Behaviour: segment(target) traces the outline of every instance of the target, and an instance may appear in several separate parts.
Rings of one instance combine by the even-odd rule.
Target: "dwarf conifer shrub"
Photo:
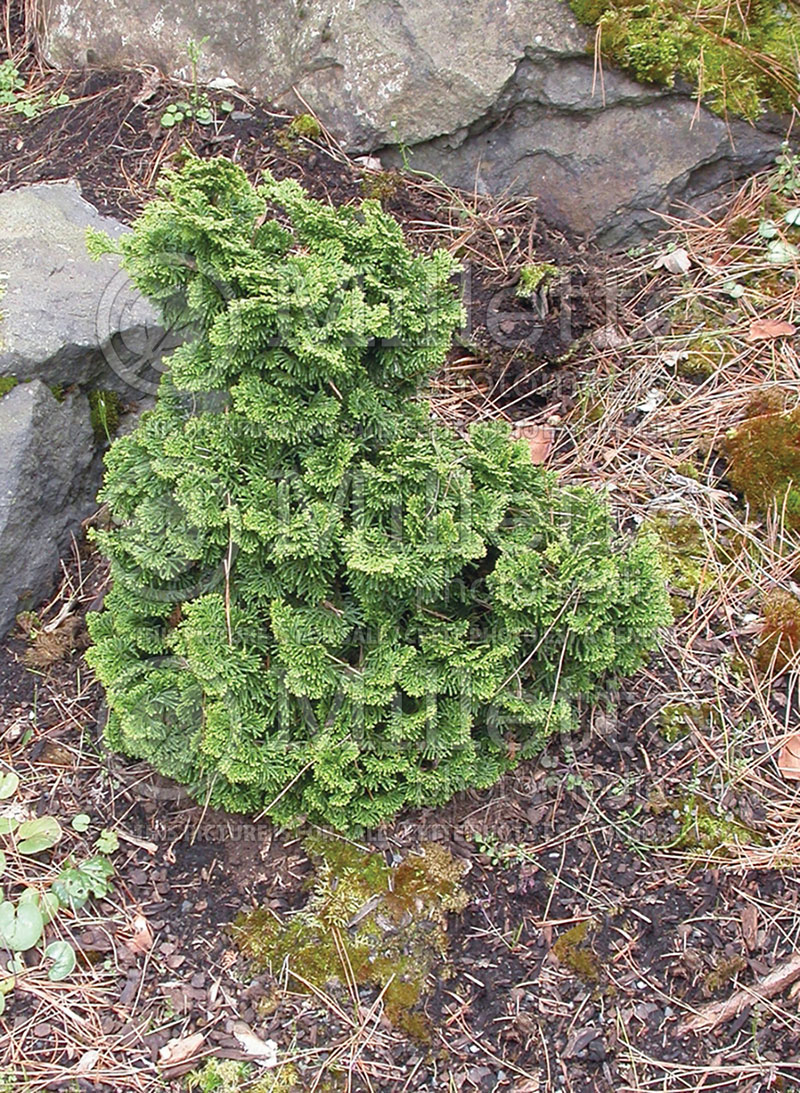
[[[256,188],[230,161],[192,161],[165,178],[161,193],[120,244],[126,269],[171,323],[191,324],[192,337],[173,353],[153,411],[109,449],[103,494],[114,522],[96,537],[112,564],[113,586],[102,613],[93,618],[90,660],[108,693],[108,743],[187,785],[202,799],[233,810],[265,810],[286,823],[306,815],[341,829],[372,826],[404,806],[444,802],[460,788],[487,786],[572,720],[572,699],[593,693],[607,677],[632,671],[668,616],[662,573],[651,541],[621,542],[604,501],[587,490],[562,490],[501,423],[480,425],[463,438],[433,421],[423,391],[426,379],[443,361],[463,313],[452,283],[454,263],[444,250],[428,256],[411,253],[396,222],[374,201],[337,209],[310,199],[295,182],[266,179]]]

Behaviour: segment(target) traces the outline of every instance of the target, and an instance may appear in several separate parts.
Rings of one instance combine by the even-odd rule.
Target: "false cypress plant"
[[[311,199],[294,181],[265,180],[254,188],[239,167],[221,159],[189,162],[164,178],[161,192],[119,244],[126,270],[169,322],[190,326],[193,336],[173,352],[153,410],[109,451],[103,492],[113,523],[96,538],[111,562],[113,584],[102,613],[92,618],[90,661],[106,689],[110,711],[106,734],[111,747],[146,761],[214,805],[240,811],[266,810],[282,823],[307,816],[342,829],[370,827],[407,805],[440,804],[465,787],[485,787],[573,720],[573,699],[593,694],[605,679],[634,670],[669,614],[655,546],[645,538],[622,542],[603,499],[584,489],[560,489],[502,423],[482,424],[463,438],[432,420],[423,385],[443,361],[463,312],[452,283],[455,264],[444,250],[425,257],[409,250],[398,224],[373,201],[338,209]]]

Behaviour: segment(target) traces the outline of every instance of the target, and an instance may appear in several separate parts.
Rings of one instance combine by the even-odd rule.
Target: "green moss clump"
[[[526,264],[520,271],[520,277],[516,292],[517,296],[525,298],[532,297],[538,290],[546,288],[552,281],[559,277],[561,272],[557,266],[550,263],[543,262]]]
[[[731,220],[727,227],[727,234],[729,239],[733,242],[737,242],[756,230],[757,224],[749,218],[743,215],[738,215]]]
[[[306,113],[297,116],[293,118],[288,127],[290,134],[294,137],[316,140],[320,137],[322,132],[320,123],[313,115]]]
[[[15,376],[2,376],[0,379],[0,398],[8,393],[17,385],[18,381]]]
[[[606,12],[609,6],[609,0],[571,0],[571,5],[572,9],[581,23],[588,25],[595,25]]]
[[[583,920],[559,936],[553,945],[553,953],[562,965],[569,968],[587,982],[596,983],[600,980],[602,970],[600,962],[590,946],[589,935],[592,920]]]
[[[254,1080],[254,1069],[251,1064],[228,1059],[209,1058],[201,1067],[186,1076],[186,1089],[198,1093],[249,1093],[295,1093],[300,1087],[296,1069],[292,1066],[283,1066],[276,1070],[269,1072],[260,1078]]]
[[[790,412],[775,411],[759,404],[750,406],[750,415],[734,430],[729,433],[724,444],[724,453],[728,460],[728,477],[733,488],[744,497],[752,509],[762,513],[775,504],[779,512],[785,514],[786,525],[795,530],[800,528],[800,407]]]
[[[707,992],[713,993],[729,985],[736,975],[747,967],[747,962],[739,953],[729,957],[723,957],[707,975],[704,984]]]
[[[383,203],[395,195],[401,186],[401,177],[396,171],[367,171],[361,180],[360,187],[363,198],[377,200]]]
[[[410,855],[395,868],[387,866],[381,854],[365,852],[345,841],[312,836],[305,844],[315,866],[307,905],[284,924],[262,907],[239,915],[233,926],[234,941],[258,970],[287,971],[296,990],[307,991],[353,982],[382,989],[387,1019],[423,1042],[430,1038],[429,1023],[419,1007],[429,974],[447,951],[446,914],[463,910],[468,899],[462,887],[464,867],[437,843],[424,846],[421,855]]]
[[[99,442],[106,440],[110,442],[116,432],[123,407],[122,401],[119,395],[112,391],[104,390],[94,390],[89,393],[90,417],[94,438]]]
[[[734,357],[734,352],[729,340],[715,335],[703,334],[688,345],[686,355],[679,359],[676,368],[679,375],[690,380],[705,380],[721,368]]]
[[[708,703],[703,703],[696,705],[691,705],[684,703],[671,703],[662,708],[659,718],[659,726],[665,739],[669,743],[673,743],[689,733],[693,727],[704,729],[708,728],[710,721],[710,708]]]
[[[753,121],[767,109],[789,114],[797,102],[798,88],[796,57],[800,37],[795,9],[779,0],[751,0],[745,5],[690,4],[682,0],[571,0],[573,10],[582,22],[599,26],[602,56],[644,82],[672,86],[679,75],[693,83],[715,111],[721,114],[731,112]]]
[[[791,593],[780,588],[775,588],[767,594],[764,600],[762,629],[755,656],[758,665],[762,671],[767,671],[774,666],[778,670],[782,670],[793,660],[800,648],[800,601]]]
[[[676,593],[671,600],[673,613],[680,614],[686,611],[685,595],[694,597],[711,582],[708,570],[708,545],[699,523],[690,515],[686,514],[675,517],[667,512],[660,512],[649,518],[647,528],[657,536],[661,555],[671,589]]]
[[[669,804],[680,826],[680,832],[674,843],[677,848],[682,849],[711,851],[724,857],[727,847],[745,845],[760,845],[764,842],[761,835],[734,816],[719,816],[705,800],[694,794],[688,794],[682,797],[670,799]]]
[[[288,153],[294,152],[302,140],[318,140],[323,133],[319,122],[313,115],[305,113],[295,116],[289,124],[279,131],[276,138],[279,145]]]
[[[685,477],[691,478],[696,481],[700,481],[700,475],[697,467],[692,461],[688,460],[682,462],[675,467],[675,472]]]

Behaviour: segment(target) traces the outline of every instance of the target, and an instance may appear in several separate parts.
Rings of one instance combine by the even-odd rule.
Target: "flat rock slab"
[[[96,262],[87,254],[86,228],[102,230],[117,239],[126,229],[115,220],[102,217],[81,195],[75,182],[44,183],[0,194],[0,376],[13,376],[20,380],[36,378],[51,386],[65,390],[73,385],[113,389],[127,398],[139,398],[152,392],[164,335],[152,306],[138,294],[115,256],[104,256]]]
[[[153,62],[167,73],[190,78],[186,41],[203,41],[200,79],[231,78],[241,87],[300,112],[311,109],[350,152],[385,152],[385,163],[405,163],[469,191],[534,196],[553,222],[607,245],[625,247],[653,233],[662,223],[657,213],[688,204],[708,206],[717,187],[771,164],[786,128],[777,118],[758,128],[720,118],[696,103],[692,89],[667,89],[642,85],[611,69],[597,74],[589,49],[594,31],[578,24],[565,0],[331,0],[325,3],[286,0],[130,0],[121,6],[110,0],[43,0],[45,53],[57,65]]]
[[[96,457],[87,396],[73,393],[59,403],[45,383],[35,380],[18,385],[0,399],[0,602],[0,637],[8,631],[19,611],[33,608],[51,592],[60,557],[68,546],[70,536],[93,509],[99,474],[99,461]]]

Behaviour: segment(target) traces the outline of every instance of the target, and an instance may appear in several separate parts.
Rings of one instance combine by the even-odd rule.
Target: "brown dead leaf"
[[[256,1035],[250,1027],[243,1021],[238,1021],[233,1024],[232,1029],[233,1034],[246,1053],[259,1059],[261,1065],[267,1068],[275,1068],[278,1063],[277,1053],[278,1049],[277,1043],[271,1039],[266,1041]]]
[[[663,268],[669,272],[675,274],[684,274],[689,271],[691,264],[691,260],[687,252],[684,248],[676,248],[670,251],[664,252],[655,260],[653,267],[655,269]]]
[[[752,952],[757,947],[758,919],[758,911],[756,905],[749,903],[742,908],[740,915],[742,932],[743,939],[748,950]]]
[[[132,936],[126,945],[131,952],[139,954],[145,954],[152,948],[154,940],[153,934],[148,922],[144,915],[138,913],[133,920],[132,925]]]
[[[795,733],[785,741],[778,758],[778,767],[782,775],[788,780],[800,780],[800,733]]]
[[[73,1069],[73,1074],[86,1074],[95,1068],[100,1058],[100,1051],[96,1049],[90,1049],[82,1054],[78,1061]]]
[[[762,341],[768,341],[783,337],[793,336],[796,332],[796,327],[791,323],[779,320],[759,319],[752,322],[745,340],[750,344]]]
[[[150,101],[156,93],[159,87],[162,78],[160,73],[156,68],[144,74],[142,85],[139,91],[133,98],[133,102],[134,106],[141,106]]]
[[[549,426],[524,425],[513,428],[512,436],[516,439],[525,439],[529,445],[532,462],[536,464],[544,463],[550,454],[555,438],[555,429]]]
[[[537,1076],[525,1078],[516,1082],[512,1089],[512,1093],[541,1093],[541,1084]]]
[[[205,1041],[204,1035],[199,1032],[186,1037],[172,1039],[160,1049],[158,1057],[158,1064],[163,1069],[179,1066],[197,1054],[203,1046]]]

